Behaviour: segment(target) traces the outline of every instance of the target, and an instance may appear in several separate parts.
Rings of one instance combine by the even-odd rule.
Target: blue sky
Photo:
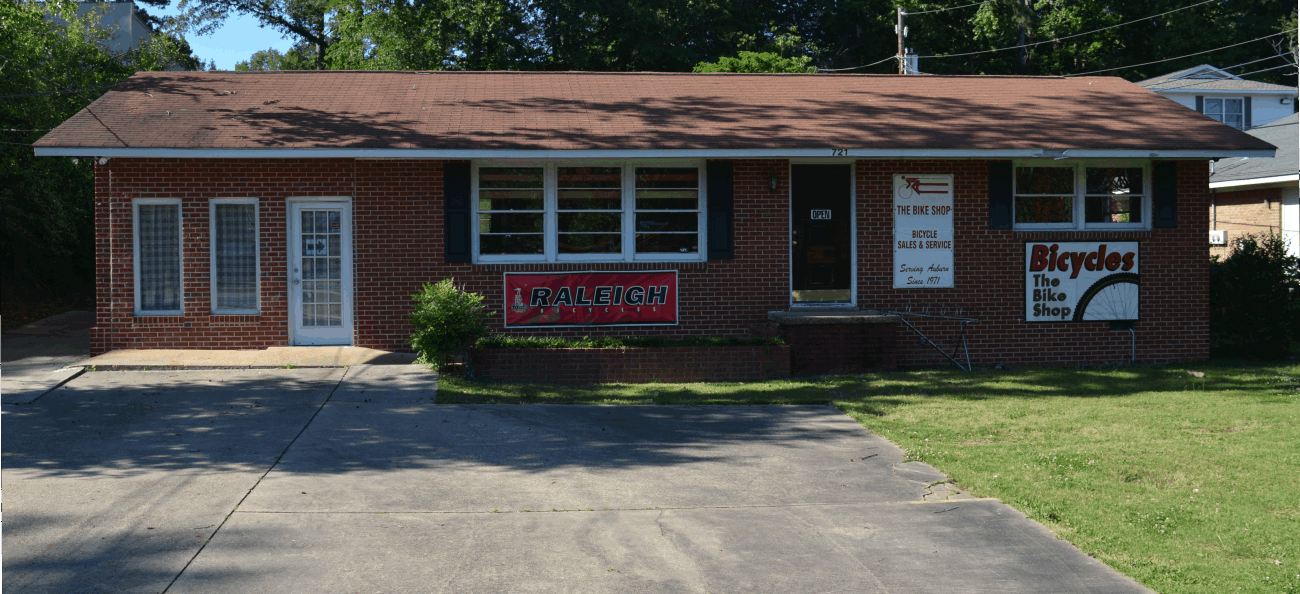
[[[195,55],[204,61],[205,67],[209,60],[215,60],[217,67],[224,70],[233,70],[236,62],[247,60],[254,52],[274,47],[282,52],[291,48],[292,42],[273,29],[260,27],[256,19],[248,16],[233,15],[212,35],[201,37],[190,35],[186,37]],[[157,12],[161,15],[174,15],[178,13],[174,3],[165,10]]]

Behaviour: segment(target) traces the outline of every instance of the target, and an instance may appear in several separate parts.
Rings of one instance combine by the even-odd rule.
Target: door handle
[[[296,278],[293,279],[293,284],[297,285],[298,284],[300,283],[300,279]]]

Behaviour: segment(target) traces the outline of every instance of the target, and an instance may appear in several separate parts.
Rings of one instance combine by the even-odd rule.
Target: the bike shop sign
[[[1025,244],[1026,322],[1068,322],[1137,320],[1139,311],[1139,244],[1135,242],[1075,242],[1065,243],[1031,242]]]
[[[894,175],[894,288],[954,288],[953,266],[954,240],[953,207],[953,175]]]

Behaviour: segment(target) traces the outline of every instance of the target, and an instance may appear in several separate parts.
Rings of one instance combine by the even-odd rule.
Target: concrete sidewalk
[[[261,350],[194,350],[172,349],[125,349],[113,351],[85,360],[84,365],[110,370],[132,369],[146,367],[173,367],[187,369],[202,369],[302,367],[344,367],[360,365],[401,365],[413,363],[417,356],[407,353],[397,353],[357,347],[317,346],[313,347],[272,347]]]
[[[69,311],[5,332],[0,342],[0,396],[5,403],[20,403],[31,402],[81,373],[81,365],[89,356],[89,329],[95,325],[95,313],[84,311]]]
[[[421,366],[363,365],[346,368],[262,369],[85,373],[32,404],[3,406],[5,511],[4,578],[7,586],[25,592],[237,593],[242,592],[825,592],[1138,593],[1147,591],[998,501],[974,499],[955,490],[935,468],[906,460],[903,452],[834,408],[822,406],[718,406],[436,405],[429,391],[435,380],[426,370],[421,381],[393,381],[388,374]]]

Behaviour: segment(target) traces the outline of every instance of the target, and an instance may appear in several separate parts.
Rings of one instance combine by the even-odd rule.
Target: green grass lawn
[[[973,495],[998,498],[1045,525],[1086,552],[1159,592],[1297,592],[1300,582],[1300,366],[1223,363],[1185,366],[1151,366],[1100,370],[1036,369],[966,373],[947,370],[819,377],[754,383],[613,385],[574,387],[480,383],[446,376],[441,380],[438,403],[787,404],[834,404],[870,429],[902,447],[910,457],[935,465]],[[1203,380],[1186,373],[1193,370],[1207,373]]]

